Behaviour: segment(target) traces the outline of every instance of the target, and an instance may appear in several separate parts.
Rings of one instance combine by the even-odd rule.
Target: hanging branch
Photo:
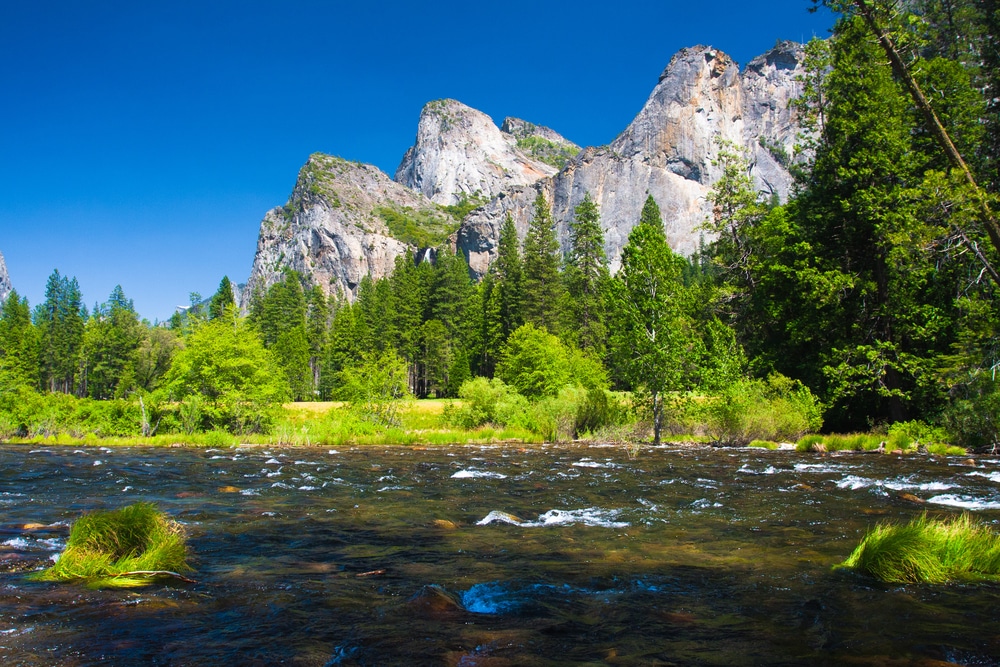
[[[990,208],[985,196],[977,184],[969,168],[917,83],[907,68],[887,32],[882,29],[876,19],[873,7],[865,0],[851,0],[861,17],[878,40],[889,59],[894,73],[904,82],[913,100],[935,138],[954,168],[961,170],[977,201],[988,236],[995,250],[1000,254],[1000,225]],[[983,254],[977,253],[986,271],[996,285],[1000,287],[1000,276]]]

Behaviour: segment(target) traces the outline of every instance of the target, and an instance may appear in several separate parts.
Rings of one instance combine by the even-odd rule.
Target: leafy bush
[[[822,424],[822,405],[802,383],[775,373],[766,380],[746,379],[731,384],[718,395],[705,404],[706,423],[709,433],[718,444],[732,446],[745,446],[754,440],[794,441],[807,432],[817,430]]]
[[[512,333],[502,350],[495,375],[523,395],[531,399],[545,396],[556,397],[562,388],[571,385],[606,388],[607,384],[606,372],[600,362],[575,349],[570,349],[557,337],[528,323],[522,326]]]
[[[961,580],[993,578],[1000,574],[1000,538],[988,527],[972,519],[969,514],[943,519],[931,519],[925,514],[904,525],[880,524],[868,532],[850,556],[834,568],[848,568],[860,571],[888,583],[942,583],[957,579]]]
[[[446,409],[445,420],[456,426],[469,429],[488,424],[500,426],[524,426],[528,419],[529,401],[523,396],[498,378],[489,379],[481,377],[476,377],[462,384],[458,393],[462,403],[459,407]]]
[[[595,387],[587,390],[586,395],[579,404],[576,415],[574,432],[577,437],[586,433],[595,433],[607,427],[621,426],[631,419],[627,405],[618,396],[604,389]]]
[[[345,368],[339,373],[340,385],[336,396],[350,403],[351,408],[359,417],[381,426],[398,427],[400,423],[400,414],[405,400],[411,398],[408,383],[408,371],[406,362],[391,349],[379,355],[366,355],[360,365]]]
[[[910,421],[906,422],[898,422],[890,425],[887,434],[887,448],[905,450],[925,446],[947,444],[949,440],[948,434],[944,428],[931,426],[921,421]]]
[[[996,450],[1000,445],[1000,383],[989,373],[983,373],[968,384],[960,386],[961,392],[952,402],[942,418],[953,444],[979,451]]]
[[[83,516],[73,524],[66,548],[56,563],[45,571],[31,576],[37,580],[50,581],[84,580],[90,587],[131,587],[150,583],[151,579],[160,576],[175,576],[191,568],[186,564],[187,551],[183,534],[179,525],[168,518],[151,503],[138,503],[116,511],[96,512]]]
[[[540,434],[547,442],[555,442],[572,439],[574,435],[577,417],[581,404],[586,400],[586,391],[578,387],[569,386],[561,389],[556,397],[544,397],[531,405],[528,415],[530,420],[527,425],[533,431]]]
[[[165,396],[181,401],[196,395],[201,401],[200,409],[202,414],[200,422],[190,415],[181,417],[186,429],[196,422],[211,428],[222,428],[238,434],[261,432],[268,430],[281,410],[281,405],[290,395],[287,378],[270,351],[266,349],[257,334],[246,321],[233,317],[221,317],[200,325],[187,339],[185,348],[176,355],[166,376]]]

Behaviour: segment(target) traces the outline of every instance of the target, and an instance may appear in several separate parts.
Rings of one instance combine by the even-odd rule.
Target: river
[[[671,446],[642,449],[634,459],[621,447],[533,446],[194,449],[0,446],[0,663],[7,665],[607,665],[773,665],[830,664],[891,665],[1000,665],[1000,584],[885,585],[850,572],[832,571],[874,523],[970,511],[992,525],[1000,518],[1000,460],[866,454],[827,455]],[[186,527],[195,582],[96,592],[78,585],[29,582],[23,572],[43,566],[64,547],[69,524],[84,511],[119,508],[140,500],[153,502]],[[918,505],[903,493],[930,501]]]

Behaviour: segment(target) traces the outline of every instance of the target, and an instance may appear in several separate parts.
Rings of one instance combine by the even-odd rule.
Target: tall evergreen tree
[[[646,407],[652,419],[654,443],[660,443],[663,425],[665,393],[692,389],[696,383],[697,369],[692,366],[700,356],[699,341],[689,316],[682,276],[685,260],[674,253],[667,244],[660,210],[650,195],[644,205],[639,223],[630,233],[628,242],[622,252],[622,267],[611,283],[613,322],[611,339],[612,353],[617,367],[637,393],[638,400]]]
[[[497,250],[497,259],[491,264],[488,274],[482,284],[482,288],[484,328],[483,332],[484,346],[481,363],[483,373],[491,376],[500,352],[510,334],[523,324],[522,304],[523,300],[523,270],[516,227],[512,218],[508,213],[501,228]]]
[[[41,384],[50,391],[72,393],[76,390],[86,317],[86,309],[83,304],[79,286],[75,278],[68,279],[55,270],[50,276],[46,286],[45,301],[36,308],[34,320],[40,334]]]
[[[560,263],[559,245],[551,212],[543,194],[539,192],[534,203],[534,214],[524,241],[523,250],[523,279],[522,300],[524,321],[557,335],[562,332],[562,310],[564,303],[564,289],[559,270]]]
[[[143,337],[143,327],[135,310],[132,300],[126,298],[119,284],[114,289],[105,303],[95,307],[85,327],[83,347],[83,372],[81,378],[81,392],[96,399],[107,399],[122,395],[136,386],[136,355]]]
[[[581,349],[592,351],[599,359],[604,356],[607,335],[605,306],[609,274],[604,246],[604,237],[597,206],[587,193],[582,201],[575,209],[575,219],[570,225],[570,249],[564,272],[569,308],[572,314],[572,333],[576,343]]]
[[[33,324],[27,299],[19,296],[16,290],[12,290],[0,308],[0,391],[18,386],[38,387],[39,374],[39,344],[38,333]]]
[[[233,291],[233,287],[228,276],[224,276],[220,282],[218,289],[211,299],[209,306],[209,319],[216,319],[224,315],[227,308],[236,306]]]
[[[305,400],[312,396],[312,383],[313,373],[309,363],[311,355],[307,326],[307,306],[300,277],[295,271],[287,271],[282,280],[271,286],[263,298],[257,301],[251,315],[251,321],[259,332],[265,347],[273,353],[284,372],[294,400]]]

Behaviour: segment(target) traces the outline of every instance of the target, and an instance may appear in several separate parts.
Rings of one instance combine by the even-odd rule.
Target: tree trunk
[[[653,445],[657,446],[661,444],[662,414],[662,395],[658,392],[653,392],[653,428],[654,432]]]

